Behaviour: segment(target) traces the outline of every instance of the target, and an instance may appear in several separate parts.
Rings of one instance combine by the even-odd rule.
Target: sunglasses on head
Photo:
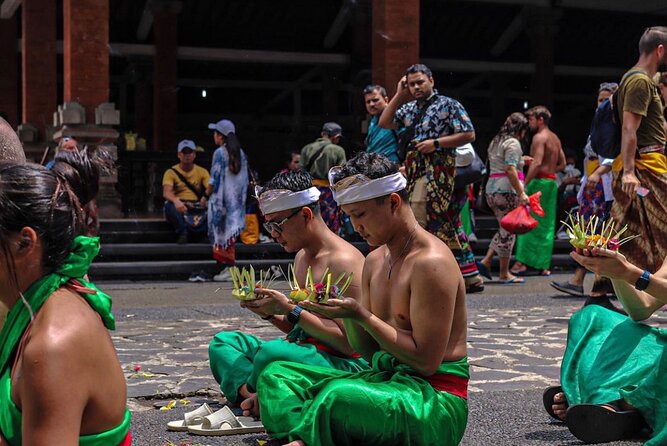
[[[282,232],[282,226],[289,220],[300,212],[302,208],[299,208],[279,222],[272,221],[264,222],[263,225],[267,232],[271,233],[274,232],[281,234]]]

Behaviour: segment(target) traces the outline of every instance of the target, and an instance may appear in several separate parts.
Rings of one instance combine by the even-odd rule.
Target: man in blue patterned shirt
[[[454,189],[455,168],[455,148],[475,140],[474,127],[464,107],[456,100],[439,94],[434,88],[434,82],[431,70],[423,64],[415,64],[408,68],[405,76],[399,81],[396,93],[383,112],[379,120],[380,126],[389,129],[414,129],[412,140],[408,148],[405,163],[411,207],[420,224],[447,244],[454,253],[466,283],[466,289],[468,293],[484,291],[483,282],[475,263],[473,254],[461,225],[460,212],[467,198],[467,188]]]

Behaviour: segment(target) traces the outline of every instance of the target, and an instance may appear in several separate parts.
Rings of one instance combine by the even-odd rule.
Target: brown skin
[[[178,153],[179,167],[185,172],[189,172],[193,170],[195,165],[196,151],[187,148]],[[167,200],[173,203],[177,211],[182,214],[187,211],[187,204],[182,202],[174,193],[172,185],[163,185],[163,197]],[[200,199],[200,204],[202,207],[206,206],[207,200],[205,196]],[[207,189],[210,188],[207,184]],[[207,194],[211,192],[208,190]]]
[[[294,264],[297,279],[301,287],[305,287],[308,265],[312,268],[314,280],[320,280],[327,267],[335,280],[342,272],[354,273],[352,284],[346,294],[352,301],[360,298],[361,281],[364,258],[360,251],[327,228],[319,213],[315,214],[310,208],[305,207],[281,226],[282,232],[272,231],[271,236],[288,252],[297,252]],[[304,311],[300,315],[299,326],[311,336],[323,343],[347,355],[354,353],[346,334],[342,322],[328,318],[312,312]],[[294,327],[285,317],[296,305],[286,295],[276,290],[262,289],[255,293],[262,298],[257,300],[241,302],[241,307],[248,309],[261,317],[274,316],[269,322],[287,334]],[[238,392],[247,399],[240,404],[246,414],[259,414],[259,407],[256,403],[256,395],[248,391],[243,385]],[[291,209],[265,215],[266,221],[281,222],[295,211]]]
[[[399,127],[393,121],[396,111],[404,104],[414,99],[421,103],[425,101],[433,94],[434,82],[433,78],[426,75],[424,73],[418,72],[403,77],[398,83],[396,93],[382,113],[379,119],[379,125],[384,128],[391,129],[396,129]],[[439,136],[438,141],[441,148],[455,148],[475,141],[475,131],[472,132],[463,132],[445,136]],[[429,139],[418,142],[415,146],[418,151],[427,154],[436,151],[433,139]]]
[[[126,403],[126,388],[125,379],[110,337],[99,316],[80,295],[65,289],[59,289],[50,297],[37,314],[26,340],[25,347],[14,368],[14,377],[12,381],[12,399],[23,413],[23,445],[51,445],[55,437],[61,445],[78,445],[79,436],[102,432],[118,426],[123,420]],[[14,235],[11,243],[18,280],[18,289],[14,287],[7,271],[7,260],[0,253],[0,261],[4,265],[0,270],[0,300],[10,308],[19,300],[19,291],[24,292],[33,283],[45,274],[41,264],[42,250],[40,241],[33,229],[26,227]],[[19,249],[18,242],[23,239],[31,241],[27,247]],[[6,445],[5,440],[0,437],[0,445]]]
[[[367,111],[371,116],[375,116],[381,114],[386,107],[389,101],[389,97],[380,95],[380,93],[377,89],[372,92],[364,95],[364,103]]]
[[[292,153],[290,162],[287,165],[287,169],[290,171],[295,171],[300,169],[299,164],[301,156],[300,153]]]
[[[629,196],[633,196],[641,185],[635,174],[635,159],[637,148],[637,137],[636,133],[641,123],[642,116],[629,112],[623,111],[621,145],[621,155],[623,163],[623,168],[621,180],[623,192]],[[635,68],[645,71],[650,78],[654,77],[660,65],[667,64],[667,48],[661,44],[651,51],[640,55],[639,61],[635,64]]]

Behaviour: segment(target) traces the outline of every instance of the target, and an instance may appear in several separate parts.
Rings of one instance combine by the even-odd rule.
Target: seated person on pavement
[[[255,404],[258,375],[267,365],[278,360],[295,361],[308,367],[317,366],[353,372],[367,369],[368,365],[349,345],[342,322],[308,312],[301,312],[301,308],[278,291],[266,289],[255,293],[263,298],[253,301],[242,301],[241,306],[250,310],[285,333],[287,337],[265,342],[252,335],[240,332],[219,332],[211,341],[209,349],[210,366],[215,378],[228,401],[240,404],[247,412],[258,413]],[[262,188],[258,188],[257,194],[260,207],[266,219],[265,228],[278,243],[288,252],[297,252],[294,263],[296,278],[300,284],[305,284],[308,266],[312,268],[313,277],[320,277],[328,267],[334,278],[344,272],[355,274],[348,294],[355,300],[360,294],[361,275],[364,257],[361,252],[328,229],[320,214],[318,202],[320,192],[312,186],[312,178],[307,172],[301,170],[291,172],[279,173]]]
[[[457,445],[462,438],[467,422],[467,384],[469,375],[467,363],[465,285],[454,255],[442,241],[419,226],[407,199],[406,180],[398,171],[398,166],[378,153],[360,153],[343,167],[333,168],[329,176],[335,198],[361,236],[376,249],[367,256],[363,270],[361,299],[329,299],[326,304],[303,302],[304,314],[316,313],[343,321],[350,344],[373,365],[369,371],[351,372],[284,362],[273,362],[260,374],[257,387],[262,420],[268,432],[277,438],[291,441],[290,445],[404,445]]]

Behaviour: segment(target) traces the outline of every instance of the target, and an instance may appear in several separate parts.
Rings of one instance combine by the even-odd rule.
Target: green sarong
[[[287,361],[314,366],[330,368],[351,372],[363,371],[369,368],[367,361],[360,357],[353,358],[335,354],[323,351],[312,344],[302,342],[307,339],[307,335],[298,325],[287,335],[288,339],[280,338],[269,341],[263,341],[255,336],[240,332],[221,332],[215,335],[209,346],[210,367],[214,376],[226,398],[231,402],[239,403],[238,398],[238,388],[247,383],[251,390],[256,389],[257,378],[266,366],[276,361]]]
[[[258,378],[258,392],[262,421],[270,434],[280,439],[303,440],[308,446],[395,445],[425,446],[440,445],[451,446],[459,444],[466,428],[468,409],[467,400],[444,391],[437,390],[411,368],[385,352],[376,352],[371,370],[354,373],[284,362],[270,364]],[[467,357],[457,361],[441,364],[437,373],[467,379],[469,375]]]
[[[465,204],[461,210],[460,214],[463,230],[468,237],[472,232],[471,210],[470,209],[470,200],[466,200]]]
[[[526,194],[529,196],[539,191],[543,192],[540,199],[541,206],[545,213],[544,217],[539,217],[534,214],[531,215],[538,221],[537,227],[528,233],[517,235],[515,259],[523,264],[536,269],[549,269],[551,265],[553,251],[557,206],[557,186],[556,181],[551,179],[536,178],[531,180],[526,189]]]
[[[569,405],[585,403],[592,404],[604,404],[622,399],[638,409],[654,432],[654,437],[644,445],[655,446],[667,444],[667,335],[667,331],[636,322],[625,316],[597,305],[588,305],[574,314],[569,321],[567,345],[561,368],[561,383]]]
[[[86,288],[94,290],[96,294],[81,294],[88,303],[100,316],[105,326],[112,331],[115,327],[115,320],[111,310],[111,298],[92,283],[84,279],[92,261],[99,252],[99,238],[79,236],[74,239],[72,251],[57,272],[42,277],[27,289],[24,296],[34,313],[38,312],[47,299],[58,289],[73,278]],[[6,322],[0,333],[0,434],[13,446],[22,445],[22,414],[11,399],[11,375],[12,361],[19,343],[31,320],[29,311],[19,299],[13,306],[7,316]],[[126,437],[130,429],[131,416],[127,409],[123,422],[117,427],[105,432],[79,437],[79,446],[98,446],[119,445]],[[100,377],[102,383],[104,377]]]

